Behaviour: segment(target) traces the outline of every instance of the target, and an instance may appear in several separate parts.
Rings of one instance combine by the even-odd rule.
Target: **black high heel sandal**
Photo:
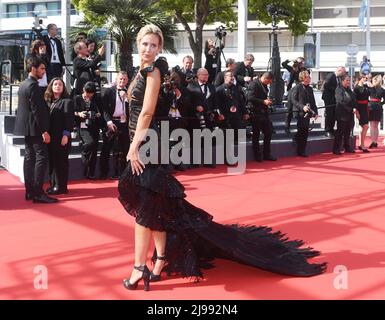
[[[139,281],[143,279],[144,285],[144,291],[149,291],[150,273],[150,272],[146,265],[143,265],[139,266],[134,266],[134,269],[143,272],[141,277],[135,282],[134,283],[130,283],[129,279],[124,279],[123,282],[124,287],[129,290],[133,290],[137,289],[137,288]]]
[[[162,270],[159,275],[154,274],[151,270],[149,281],[150,280],[152,282],[156,282],[161,280],[161,274]],[[157,256],[156,260],[166,261],[166,257],[164,256]]]

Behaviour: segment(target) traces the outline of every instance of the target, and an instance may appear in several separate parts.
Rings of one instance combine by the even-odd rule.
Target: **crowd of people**
[[[26,60],[26,68],[30,77],[20,85],[19,100],[15,134],[26,136],[26,151],[24,167],[27,200],[32,199],[36,202],[56,202],[54,198],[47,196],[68,193],[68,160],[72,137],[77,133],[80,139],[84,177],[88,179],[118,179],[127,165],[126,157],[130,144],[128,121],[129,117],[129,99],[127,92],[138,75],[129,76],[125,71],[119,72],[111,85],[103,84],[100,74],[100,63],[104,54],[104,46],[98,47],[96,42],[81,34],[74,45],[72,92],[68,93],[61,78],[65,67],[63,50],[57,36],[57,26],[51,23],[48,27],[48,35],[41,40],[34,41]],[[181,66],[169,67],[165,58],[158,58],[162,71],[161,83],[155,116],[156,121],[168,121],[171,131],[175,129],[186,129],[191,135],[193,130],[234,129],[235,136],[234,145],[238,142],[238,130],[249,124],[252,128],[252,142],[255,161],[276,161],[271,151],[271,141],[274,130],[270,118],[272,102],[268,87],[274,79],[270,71],[257,75],[252,67],[254,56],[248,53],[242,62],[237,62],[232,58],[226,60],[225,70],[218,72],[218,50],[212,41],[207,41],[205,50],[206,58],[205,68],[194,69],[194,60],[190,55],[184,56]],[[336,72],[329,75],[324,83],[322,99],[325,103],[325,130],[327,134],[335,136],[334,153],[341,154],[342,147],[348,152],[355,152],[349,142],[355,114],[362,128],[359,150],[370,152],[364,144],[369,122],[372,141],[370,149],[378,146],[378,128],[382,115],[382,108],[385,98],[381,75],[371,79],[370,73],[360,75],[352,91],[345,68],[339,67]],[[288,70],[287,85],[287,105],[286,132],[290,133],[290,124],[294,116],[297,122],[297,130],[294,139],[298,156],[307,157],[306,146],[308,138],[310,119],[319,116],[311,83],[310,72],[304,66],[304,58],[298,58],[292,64],[287,60],[281,65]],[[168,170],[182,170],[199,165],[188,162],[168,165]],[[44,192],[43,187],[44,171],[49,163],[50,187]],[[98,171],[97,166],[98,144],[102,140]],[[110,174],[110,161],[111,151],[113,155],[113,173]],[[205,166],[215,167],[215,163],[201,163]],[[263,133],[263,148],[260,147],[260,137]],[[333,130],[337,121],[337,131]]]

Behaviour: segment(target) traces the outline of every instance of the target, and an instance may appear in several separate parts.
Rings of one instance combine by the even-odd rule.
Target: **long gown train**
[[[185,200],[184,187],[176,178],[166,172],[160,165],[147,164],[143,173],[138,176],[132,174],[130,162],[119,180],[119,199],[127,212],[136,218],[136,223],[154,230],[167,232],[166,252],[165,252],[167,263],[166,271],[172,273],[179,274],[184,277],[192,277],[198,280],[203,277],[201,269],[213,267],[211,261],[216,258],[223,258],[284,275],[307,277],[320,274],[326,270],[326,263],[310,263],[306,260],[321,254],[309,247],[302,249],[303,241],[299,240],[290,240],[280,232],[272,232],[271,228],[263,226],[241,225],[224,225],[214,222],[212,216],[208,213]]]

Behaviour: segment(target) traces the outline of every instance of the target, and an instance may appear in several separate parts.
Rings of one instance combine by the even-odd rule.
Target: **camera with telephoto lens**
[[[221,39],[225,37],[226,37],[227,33],[225,30],[226,30],[224,26],[222,25],[218,27],[215,30],[215,37],[219,38],[217,39]]]
[[[267,11],[270,16],[279,16],[286,17],[290,16],[290,12],[287,10],[283,8],[280,8],[273,4],[271,4],[267,5]]]
[[[85,123],[87,127],[91,126],[94,122],[97,116],[96,117],[96,112],[91,110],[87,110],[86,113]]]
[[[310,104],[306,104],[306,106],[310,109],[306,112],[305,113],[304,118],[315,118],[317,115],[317,113],[313,111],[310,107]]]
[[[42,28],[43,20],[36,16],[33,18],[35,19],[33,24],[32,31],[35,36],[35,38],[41,40],[43,38],[42,31],[44,30],[43,26]]]

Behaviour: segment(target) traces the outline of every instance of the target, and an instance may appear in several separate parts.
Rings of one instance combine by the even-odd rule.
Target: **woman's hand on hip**
[[[135,148],[130,148],[130,149],[127,155],[127,161],[130,161],[130,163],[132,171],[133,174],[140,175],[145,167],[144,163],[139,159],[139,150]]]

